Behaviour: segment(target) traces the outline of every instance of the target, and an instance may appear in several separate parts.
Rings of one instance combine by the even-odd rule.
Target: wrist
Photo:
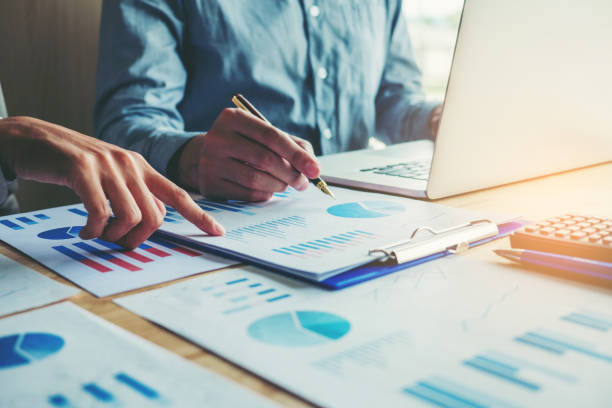
[[[203,141],[204,134],[200,134],[191,139],[181,147],[177,153],[178,158],[174,176],[177,184],[184,187],[194,190],[199,190],[199,184],[197,179],[199,163]]]

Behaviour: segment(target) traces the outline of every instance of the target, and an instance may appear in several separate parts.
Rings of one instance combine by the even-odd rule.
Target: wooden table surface
[[[520,215],[527,220],[537,220],[569,212],[573,212],[612,217],[612,163],[599,165],[550,176],[462,195],[436,201],[441,204],[466,209]],[[217,373],[233,380],[285,406],[311,406],[308,403],[268,382],[213,354],[181,338],[114,304],[112,299],[172,284],[176,281],[104,298],[98,298],[84,291],[70,298],[72,302],[117,325]],[[0,253],[5,255],[59,282],[72,286],[75,285],[5,244],[0,243]],[[508,239],[504,238],[470,250],[465,255],[488,262],[505,263],[505,261],[492,253],[491,249],[509,247]],[[592,288],[598,291],[606,291],[606,289]],[[193,279],[194,275],[183,279]]]

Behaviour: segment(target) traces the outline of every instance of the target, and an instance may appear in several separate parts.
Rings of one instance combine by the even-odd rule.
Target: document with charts
[[[236,268],[213,273],[154,290],[117,299],[116,303],[168,329],[320,406],[375,407],[612,407],[610,380],[612,376],[612,299],[609,292],[593,290],[498,264],[480,262],[454,255],[392,274],[340,291],[331,291],[255,268]]]
[[[217,237],[207,236],[191,225],[170,219],[163,224],[161,231],[179,240],[185,240],[248,260],[255,260],[258,264],[275,268],[313,280],[321,280],[375,260],[369,250],[407,239],[415,228],[426,225],[437,229],[441,229],[488,217],[478,213],[416,200],[338,188],[334,188],[336,201],[311,186],[306,192],[298,192],[292,189],[276,194],[269,202],[261,203],[195,201],[205,210],[215,217],[227,230],[226,236]]]
[[[196,365],[189,362],[70,303],[57,305],[0,320],[0,382],[2,389],[0,396],[0,406],[16,408],[48,407],[53,408],[100,407],[165,407],[169,408],[206,407],[269,407],[274,406],[255,394]]]
[[[65,285],[55,281],[27,267],[0,254],[0,316],[37,307],[58,301],[74,295],[80,291],[76,288]]]
[[[28,255],[47,267],[97,296],[106,296],[155,284],[227,266],[233,262],[179,245],[160,238],[151,237],[137,248],[130,251],[124,250],[117,245],[100,239],[82,240],[77,236],[86,222],[87,213],[82,204],[78,204],[9,216],[0,217],[0,239]],[[178,222],[186,222],[177,215],[170,215]]]

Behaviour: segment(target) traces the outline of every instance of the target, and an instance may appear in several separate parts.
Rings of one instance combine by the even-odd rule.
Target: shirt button
[[[320,9],[318,6],[314,5],[310,7],[309,12],[311,16],[316,18],[317,17],[320,15]]]
[[[328,75],[327,70],[323,67],[322,67],[317,70],[317,76],[321,79],[326,79]]]
[[[328,140],[330,140],[332,138],[332,134],[331,129],[327,128],[322,131],[322,133],[323,137]]]

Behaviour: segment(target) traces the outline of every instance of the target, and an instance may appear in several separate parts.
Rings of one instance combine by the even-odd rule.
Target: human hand
[[[0,160],[16,173],[20,178],[67,186],[75,191],[81,198],[89,214],[86,225],[79,234],[82,239],[101,238],[108,241],[114,241],[127,248],[134,248],[144,241],[162,224],[165,213],[165,208],[162,201],[173,207],[200,229],[212,235],[223,235],[224,229],[214,219],[199,208],[186,192],[156,172],[141,155],[63,127],[29,117],[12,117],[0,121]],[[114,216],[109,222],[112,209]]]
[[[186,145],[179,160],[179,179],[181,183],[197,189],[203,194],[211,198],[234,199],[249,201],[264,201],[270,199],[273,193],[284,191],[289,185],[301,191],[308,187],[308,178],[315,178],[319,176],[320,170],[311,145],[307,141],[288,134],[244,111],[238,109],[228,108],[223,110],[207,133],[195,137]]]

